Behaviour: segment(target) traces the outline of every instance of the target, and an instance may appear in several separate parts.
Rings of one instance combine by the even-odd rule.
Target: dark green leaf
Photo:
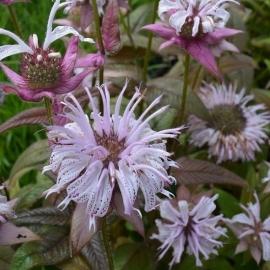
[[[13,256],[14,252],[12,248],[8,246],[0,246],[0,262],[1,270],[9,270],[10,268],[11,261]]]

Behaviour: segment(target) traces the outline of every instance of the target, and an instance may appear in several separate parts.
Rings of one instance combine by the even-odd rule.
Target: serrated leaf
[[[12,258],[14,254],[14,252],[12,248],[8,246],[0,246],[0,262],[1,270],[10,270],[10,266]]]
[[[25,186],[21,189],[19,191],[16,195],[17,198],[18,196],[18,200],[14,208],[15,212],[18,213],[25,211],[31,208],[34,203],[38,200],[43,192],[51,187],[51,183],[49,181],[46,181],[32,185],[29,185]]]
[[[40,225],[38,226],[45,225],[49,225],[68,226],[70,225],[71,215],[68,209],[66,209],[62,211],[60,209],[51,207],[41,207],[43,208],[39,208],[18,214],[16,219],[14,219],[14,223],[17,225]]]
[[[96,216],[96,220],[95,229],[93,225],[90,229],[89,226],[89,215],[86,214],[87,200],[85,203],[77,204],[76,208],[73,215],[72,220],[71,234],[70,237],[72,253],[72,257],[76,256],[83,248],[93,237],[97,232],[100,226],[102,219],[103,218],[97,217]]]
[[[95,270],[104,269],[109,269],[109,265],[107,256],[106,251],[103,245],[102,235],[100,231],[98,231],[86,246],[82,249],[81,253],[89,263],[91,265],[91,269]]]
[[[47,120],[46,111],[44,107],[36,107],[24,111],[16,115],[5,122],[1,125],[0,126],[0,134],[6,131],[16,127],[27,125],[34,125],[43,124],[47,123]]]
[[[15,244],[23,243],[31,241],[40,241],[41,239],[40,237],[33,232],[27,228],[23,227],[18,227],[13,224],[10,221],[0,225],[0,244],[4,246],[8,245],[9,246]]]
[[[17,160],[12,168],[9,179],[9,181],[8,185],[12,187],[14,187],[21,176],[32,169],[36,166],[43,163],[49,158],[51,151],[48,144],[48,140],[41,140],[33,144],[24,151]],[[12,189],[10,194],[11,198],[13,198],[17,191]]]
[[[44,226],[43,228],[39,233],[43,240],[42,242],[36,242],[26,243],[21,246],[16,252],[13,258],[11,266],[11,270],[28,270],[36,266],[43,265],[51,265],[56,264],[68,258],[69,258],[69,228],[62,226]]]
[[[176,179],[178,184],[183,184],[187,185],[194,184],[198,185],[199,184],[230,184],[240,186],[245,188],[249,187],[248,186],[247,182],[240,177],[224,168],[207,161],[198,160],[194,159],[190,159],[186,157],[182,157],[177,160],[177,162],[180,166],[180,169],[172,168],[171,173]]]
[[[104,46],[106,53],[111,54],[115,54],[120,49],[121,45],[120,30],[119,26],[118,9],[118,5],[116,0],[111,0],[108,5],[103,21],[102,26],[102,37]]]
[[[264,103],[270,111],[270,91],[268,90],[258,89],[254,89],[250,92],[254,95],[256,101],[259,103]]]
[[[138,243],[132,243],[128,244],[125,244],[118,247],[115,252],[115,270],[128,270],[149,269],[154,269],[155,264],[156,260],[152,251],[149,247],[142,245]]]

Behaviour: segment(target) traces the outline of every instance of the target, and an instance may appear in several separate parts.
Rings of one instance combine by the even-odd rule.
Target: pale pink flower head
[[[168,22],[169,26],[167,27],[160,23],[145,26],[143,29],[147,29],[167,40],[159,47],[162,49],[172,44],[177,45],[183,48],[192,56],[208,69],[221,81],[221,75],[217,67],[214,56],[220,56],[221,52],[226,50],[238,52],[237,47],[223,39],[241,32],[239,30],[224,28],[230,16],[229,12],[224,9],[228,1],[238,4],[239,3],[233,0],[221,0],[217,1],[207,0],[161,0],[159,3],[158,13],[161,19],[169,18]],[[165,12],[167,16],[163,16]]]
[[[256,200],[255,204],[250,202],[247,207],[240,205],[241,207],[246,213],[237,214],[230,219],[224,219],[228,226],[234,233],[240,241],[236,248],[236,254],[250,249],[251,254],[255,261],[259,264],[261,257],[266,261],[270,261],[270,217],[261,222],[260,213],[260,203],[258,197],[256,193],[254,193],[255,200]]]
[[[213,156],[217,158],[217,164],[227,160],[235,161],[240,160],[244,161],[255,160],[255,152],[261,152],[260,144],[264,144],[267,137],[265,126],[270,123],[270,112],[261,112],[267,108],[263,104],[253,105],[246,105],[250,101],[254,99],[252,95],[244,96],[246,90],[242,89],[238,94],[236,91],[236,87],[231,85],[227,88],[225,85],[215,86],[212,84],[205,84],[200,91],[199,96],[208,110],[211,117],[211,121],[207,121],[191,114],[188,119],[190,138],[190,142],[196,146],[201,147],[206,143],[208,147],[208,158]]]
[[[186,243],[187,245],[186,252],[190,255],[194,255],[196,259],[196,266],[203,266],[200,257],[200,252],[203,256],[205,260],[209,259],[209,254],[218,254],[215,248],[223,246],[221,242],[216,239],[222,235],[226,236],[226,229],[216,225],[221,219],[223,215],[216,216],[212,216],[212,213],[216,207],[214,201],[218,198],[218,194],[210,198],[203,196],[197,204],[188,203],[186,200],[179,200],[177,205],[173,205],[169,200],[163,200],[160,205],[160,214],[163,220],[156,220],[156,224],[158,228],[159,234],[153,234],[151,238],[159,240],[163,244],[159,247],[162,251],[159,257],[160,260],[171,247],[173,248],[173,258],[169,265],[171,267],[175,264],[180,262],[182,254],[184,251]]]
[[[83,30],[93,22],[94,18],[93,14],[92,1],[90,0],[67,0],[65,1],[69,3],[69,5],[65,10],[66,13],[70,11],[70,10],[75,7],[81,6],[80,12],[81,10],[80,19],[80,24],[81,30]],[[104,8],[107,3],[108,5],[109,0],[96,0],[99,16],[105,15],[104,14]],[[125,9],[130,9],[129,5],[127,4],[125,0],[117,0],[117,5],[120,7],[127,8]]]
[[[17,2],[30,2],[30,0],[0,0],[0,3],[3,5],[7,5]]]
[[[56,0],[53,6],[48,20],[46,36],[42,47],[39,47],[37,35],[30,36],[29,45],[28,45],[12,32],[0,28],[0,33],[8,36],[14,39],[19,44],[11,45],[5,45],[0,47],[0,61],[5,58],[11,55],[22,53],[22,57],[20,63],[21,76],[16,73],[0,62],[0,65],[8,77],[17,87],[6,86],[0,85],[6,93],[15,93],[19,95],[21,99],[28,101],[38,102],[45,96],[51,98],[57,94],[63,94],[72,91],[80,84],[84,77],[92,71],[91,69],[85,70],[84,72],[72,77],[78,51],[78,38],[84,41],[93,42],[93,40],[88,38],[83,38],[76,30],[71,27],[63,26],[59,26],[52,30],[52,25],[53,19],[58,8],[61,7],[60,0]],[[50,48],[50,43],[68,34],[76,35],[70,39],[64,59],[61,54]]]
[[[89,229],[96,228],[96,220],[103,217],[110,211],[110,206],[114,206],[119,215],[129,217],[135,211],[139,219],[140,212],[137,206],[137,194],[140,189],[145,199],[145,211],[152,211],[156,205],[156,194],[161,193],[169,197],[172,194],[164,189],[164,183],[172,183],[176,180],[167,174],[167,169],[172,166],[177,166],[177,163],[169,159],[170,154],[166,150],[166,138],[176,138],[183,127],[169,129],[156,132],[149,127],[149,121],[166,110],[168,106],[163,107],[147,117],[146,115],[160,102],[161,96],[154,100],[137,120],[134,113],[137,106],[144,96],[137,88],[135,93],[125,108],[123,115],[120,115],[120,109],[123,96],[127,85],[127,81],[117,100],[114,111],[111,116],[110,94],[106,84],[99,87],[100,94],[103,104],[103,113],[99,112],[91,94],[86,87],[90,101],[92,112],[89,119],[84,113],[76,98],[69,94],[65,100],[66,109],[72,112],[65,112],[66,117],[72,121],[64,126],[48,126],[48,139],[54,143],[52,154],[50,160],[50,165],[44,167],[44,172],[50,170],[57,175],[57,184],[44,193],[48,195],[55,192],[59,193],[63,190],[67,191],[67,196],[58,207],[64,208],[72,201],[78,204],[85,204],[85,215],[89,217]]]

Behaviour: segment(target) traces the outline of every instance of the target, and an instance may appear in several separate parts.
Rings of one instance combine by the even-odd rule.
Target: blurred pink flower
[[[222,51],[227,50],[238,52],[238,49],[232,44],[224,40],[225,38],[243,32],[238,30],[225,28],[225,25],[231,15],[223,8],[225,2],[232,2],[238,4],[238,2],[231,0],[209,1],[211,0],[175,0],[161,0],[159,4],[159,8],[158,12],[161,19],[165,21],[164,12],[169,18],[169,28],[161,24],[153,24],[144,26],[142,29],[148,29],[166,40],[159,48],[162,49],[173,44],[181,47],[208,69],[221,81],[221,75],[217,67],[214,56],[219,56]]]
[[[259,144],[263,144],[268,137],[264,127],[270,123],[270,112],[261,112],[257,113],[257,111],[265,110],[265,105],[261,104],[247,106],[247,103],[253,99],[252,95],[244,96],[246,90],[242,89],[239,93],[236,93],[236,88],[231,85],[227,88],[224,84],[216,87],[212,84],[206,84],[201,89],[199,96],[210,113],[211,118],[210,122],[200,118],[194,115],[190,115],[188,119],[188,124],[190,127],[188,131],[191,136],[190,142],[196,146],[201,147],[206,143],[208,146],[208,154],[209,158],[213,156],[217,157],[217,163],[229,160],[236,161],[240,159],[243,161],[255,160],[255,152],[261,152]]]
[[[0,3],[3,5],[8,5],[15,2],[30,2],[30,0],[0,0]]]
[[[153,234],[151,238],[159,240],[163,244],[158,248],[164,251],[159,256],[160,260],[171,247],[173,248],[173,258],[169,265],[170,269],[174,264],[179,263],[186,244],[187,244],[187,248],[186,252],[190,255],[194,255],[196,259],[196,266],[202,266],[202,263],[199,257],[199,252],[203,255],[205,259],[209,259],[209,254],[218,254],[214,247],[222,247],[222,242],[215,240],[222,235],[226,236],[226,229],[215,225],[221,220],[222,215],[211,217],[212,213],[216,207],[214,201],[218,198],[218,194],[211,198],[202,197],[198,203],[194,205],[184,200],[179,200],[177,205],[173,205],[169,200],[163,200],[160,205],[160,214],[163,220],[155,220],[160,234]]]
[[[94,18],[93,16],[93,12],[91,0],[67,0],[65,1],[70,3],[68,7],[65,10],[66,13],[70,11],[71,8],[81,6],[80,23],[80,27],[83,32],[86,28],[88,26],[92,23]],[[110,1],[106,0],[97,0],[96,3],[97,1],[98,12],[100,16],[104,14],[103,7]],[[127,4],[125,0],[117,0],[118,6],[123,8],[130,9],[129,5]]]
[[[17,87],[1,85],[6,93],[15,93],[19,95],[21,99],[28,101],[38,102],[45,96],[52,98],[54,95],[67,93],[74,90],[79,85],[86,75],[90,73],[93,69],[89,69],[73,77],[72,76],[78,52],[78,37],[84,41],[93,42],[93,39],[84,39],[73,27],[59,26],[52,30],[52,23],[56,12],[60,4],[60,0],[57,0],[54,4],[51,11],[48,22],[46,36],[42,48],[39,47],[37,35],[31,36],[29,40],[29,46],[17,36],[11,32],[0,28],[0,33],[9,36],[19,43],[15,45],[5,45],[0,47],[0,60],[12,55],[19,53],[23,53],[20,64],[21,76],[16,73],[0,62],[0,65],[8,77]],[[51,43],[68,34],[74,34],[75,36],[70,39],[65,56],[63,59],[60,53],[54,51],[49,47]]]
[[[264,261],[270,261],[270,216],[262,222],[260,218],[260,203],[258,197],[256,193],[254,193],[256,204],[248,203],[248,207],[240,205],[243,210],[245,210],[246,214],[243,213],[233,216],[232,219],[224,219],[228,226],[234,233],[240,241],[236,248],[235,254],[246,251],[249,247],[252,256],[259,265],[262,256]]]
[[[127,87],[127,81],[117,100],[113,115],[110,117],[110,95],[106,84],[98,88],[103,102],[103,117],[99,112],[91,95],[87,88],[86,89],[93,111],[89,120],[83,111],[80,105],[73,95],[68,95],[65,99],[65,107],[73,112],[64,114],[73,122],[63,126],[48,126],[48,139],[55,143],[50,160],[50,165],[44,167],[43,172],[50,170],[57,175],[57,184],[44,193],[48,195],[55,192],[59,193],[63,190],[67,190],[67,197],[57,206],[65,208],[72,200],[78,204],[85,204],[85,215],[89,217],[89,230],[96,227],[96,220],[108,214],[112,205],[120,216],[124,217],[132,223],[129,217],[131,213],[136,212],[136,219],[140,219],[140,212],[137,206],[137,195],[139,188],[145,197],[145,211],[150,211],[154,209],[156,204],[156,194],[161,193],[169,197],[172,194],[164,189],[164,183],[172,183],[176,180],[168,175],[166,170],[172,166],[178,166],[175,162],[168,159],[171,154],[166,151],[165,139],[177,137],[183,127],[169,129],[156,132],[151,129],[148,122],[152,119],[166,110],[168,106],[163,107],[146,118],[146,115],[154,106],[160,102],[161,96],[154,100],[139,118],[135,119],[134,112],[137,106],[144,96],[137,88],[135,93],[126,107],[122,116],[120,116],[120,107],[124,93]]]

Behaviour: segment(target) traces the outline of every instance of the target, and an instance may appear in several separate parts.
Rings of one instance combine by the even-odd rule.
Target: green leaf
[[[12,248],[8,246],[0,246],[0,260],[1,270],[10,270],[10,266],[12,258],[14,254],[14,252]]]
[[[15,212],[18,213],[25,211],[30,209],[33,205],[40,197],[43,192],[51,187],[51,181],[45,181],[43,182],[37,183],[33,185],[29,185],[25,186],[21,189],[19,191],[16,195],[17,198],[18,196],[18,200],[14,208]]]
[[[28,270],[36,266],[43,265],[51,265],[56,264],[68,258],[69,258],[69,228],[62,226],[44,226],[42,230],[39,233],[39,234],[43,240],[42,242],[32,242],[23,244],[16,252],[13,258],[11,265],[11,270]]]
[[[181,105],[182,92],[183,84],[181,80],[167,77],[161,77],[147,82],[147,86],[146,101],[151,102],[160,95],[163,95],[160,104],[162,106],[170,105],[170,108],[176,109],[176,113],[180,112]],[[185,109],[187,113],[193,114],[209,122],[211,118],[206,108],[203,103],[197,95],[196,93],[189,89],[187,95],[186,105]]]
[[[215,194],[219,194],[219,196],[216,202],[217,202],[217,204],[221,210],[221,213],[227,218],[231,218],[235,215],[240,213],[242,211],[239,205],[239,202],[234,196],[227,192],[221,189],[215,188],[214,191]]]
[[[12,169],[10,174],[9,181],[9,185],[12,187],[18,187],[18,182],[19,178],[27,172],[33,169],[37,166],[44,163],[49,157],[51,152],[51,148],[50,150],[48,143],[48,140],[41,140],[37,142],[36,142],[26,149],[20,156],[17,160]],[[14,189],[11,189],[10,195],[13,199],[18,190]]]
[[[211,260],[211,259],[204,261],[203,262],[204,267],[205,265],[208,269],[215,270],[223,270],[221,269],[231,270],[236,269],[231,266],[231,265],[226,259],[220,256],[216,256],[215,258]]]
[[[149,247],[142,245],[138,243],[128,243],[130,244],[125,244],[118,247],[115,252],[115,270],[128,270],[149,269],[154,269],[156,259],[155,259],[154,255]]]
[[[235,174],[224,168],[207,161],[192,159],[186,157],[182,157],[177,160],[177,162],[180,166],[180,168],[172,168],[171,173],[176,179],[179,184],[183,184],[187,185],[194,184],[198,185],[199,184],[229,184],[236,185],[247,188],[248,186],[247,182]]]
[[[56,265],[61,269],[64,270],[95,270],[90,266],[87,261],[82,254],[80,254],[75,257],[64,261]]]
[[[264,103],[267,107],[269,111],[270,109],[270,91],[268,90],[258,89],[254,89],[250,92],[254,95],[256,101],[259,103]]]

